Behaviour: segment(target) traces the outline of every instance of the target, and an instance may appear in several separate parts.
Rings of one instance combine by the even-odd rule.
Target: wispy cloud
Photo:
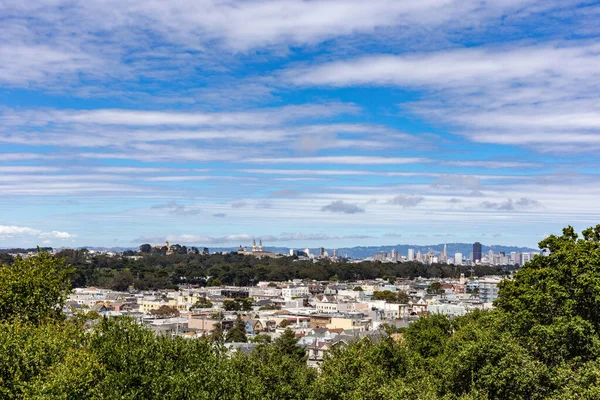
[[[162,204],[158,204],[151,206],[151,209],[162,210],[167,210],[170,214],[178,216],[191,216],[200,214],[202,211],[201,209],[194,207],[187,206],[180,204],[173,200]]]
[[[509,46],[471,48],[399,55],[372,55],[315,66],[292,69],[285,72],[284,76],[296,85],[361,86],[365,85],[409,87],[426,91],[431,96],[428,100],[402,106],[425,117],[454,124],[460,133],[472,140],[487,143],[530,146],[538,150],[579,152],[594,151],[599,148],[598,136],[600,122],[595,111],[595,94],[599,88],[600,73],[596,67],[600,62],[599,45],[594,42],[579,43],[525,44],[513,43]]]
[[[487,201],[480,203],[480,207],[484,209],[503,211],[511,211],[515,210],[531,208],[540,207],[541,205],[538,201],[530,198],[523,197],[515,201],[508,199],[504,201],[500,202],[495,202]]]
[[[403,208],[411,208],[417,206],[425,201],[424,197],[420,196],[404,195],[398,195],[389,200],[389,204],[400,206]]]
[[[353,204],[347,203],[341,200],[339,200],[331,203],[322,207],[320,211],[325,211],[335,213],[350,214],[354,214],[363,213],[366,211],[357,205]]]
[[[231,244],[240,245],[248,244],[255,240],[262,240],[264,244],[280,242],[297,242],[301,245],[301,242],[334,240],[357,239],[367,239],[373,237],[369,235],[335,235],[320,233],[285,232],[278,235],[270,235],[254,236],[246,233],[240,234],[233,234],[217,237],[190,234],[170,235],[164,237],[158,236],[144,236],[134,239],[131,243],[161,243],[167,240],[172,243],[204,245],[213,244],[217,244],[227,245]]]
[[[400,157],[368,156],[320,156],[318,157],[301,157],[279,158],[275,157],[271,158],[251,158],[246,160],[247,162],[254,163],[283,164],[342,164],[365,165],[392,165],[413,164],[431,162],[431,159],[422,158],[408,157],[404,158]]]
[[[248,203],[245,201],[237,201],[230,204],[231,208],[243,208],[248,206]]]

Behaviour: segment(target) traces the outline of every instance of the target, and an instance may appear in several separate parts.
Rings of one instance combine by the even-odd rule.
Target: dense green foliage
[[[408,303],[409,297],[407,293],[403,291],[393,292],[389,290],[382,291],[374,291],[372,297],[373,300],[383,300],[389,303],[404,303],[402,304]]]
[[[82,316],[66,321],[56,314],[54,306],[64,298],[66,269],[56,268],[63,263],[47,254],[0,267],[0,294],[9,290],[18,307],[6,308],[0,319],[0,398],[17,399],[328,399],[596,399],[600,398],[600,303],[600,226],[584,231],[581,239],[568,227],[561,236],[551,236],[539,245],[552,251],[548,257],[539,256],[502,284],[495,310],[474,312],[452,320],[440,315],[420,319],[398,333],[374,343],[364,339],[348,346],[336,346],[318,371],[308,366],[292,331],[288,330],[271,344],[261,338],[260,343],[251,354],[227,352],[222,344],[222,333],[216,332],[215,340],[160,337],[129,319],[100,320],[89,330],[87,318]],[[60,292],[60,296],[36,297],[36,305],[19,297],[36,295],[36,285],[41,285],[51,293]],[[42,282],[36,275],[16,272],[34,270],[46,278]],[[242,328],[242,320],[236,322],[237,336]]]
[[[200,254],[178,254],[168,255],[148,253],[140,253],[138,259],[125,256],[110,257],[103,255],[91,255],[85,250],[63,250],[56,256],[66,259],[68,263],[76,267],[71,279],[74,287],[98,286],[120,290],[126,290],[131,285],[140,290],[174,288],[182,284],[192,284],[204,286],[235,285],[241,286],[255,284],[261,281],[286,281],[292,279],[307,279],[323,281],[333,278],[339,281],[388,277],[410,279],[418,277],[433,278],[459,277],[461,273],[471,276],[471,267],[440,264],[427,265],[415,262],[397,263],[364,262],[360,263],[343,263],[300,261],[290,257],[284,257],[277,259],[259,259],[255,257],[239,255],[235,253],[206,255]],[[477,276],[505,274],[503,267],[475,266],[473,272]]]
[[[13,261],[10,267],[0,267],[0,320],[7,320],[16,319],[36,324],[43,320],[57,318],[60,314],[70,286],[69,278],[72,268],[66,266],[63,260],[57,259],[44,251],[28,259],[23,259],[19,257]]]

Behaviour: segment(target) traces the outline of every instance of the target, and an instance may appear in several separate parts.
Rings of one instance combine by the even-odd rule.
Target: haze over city
[[[536,247],[537,242],[571,223],[578,231],[598,221],[600,122],[598,103],[600,68],[600,9],[597,2],[561,0],[478,1],[474,0],[388,1],[177,1],[46,1],[1,3],[0,94],[0,247],[79,246],[132,247],[170,243],[216,247],[248,246],[255,237],[269,246],[341,248],[355,246],[457,242]]]

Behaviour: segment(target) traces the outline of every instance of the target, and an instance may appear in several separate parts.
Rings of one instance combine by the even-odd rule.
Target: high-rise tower
[[[473,245],[473,261],[476,262],[478,261],[481,262],[482,256],[482,246],[480,242],[475,242]]]

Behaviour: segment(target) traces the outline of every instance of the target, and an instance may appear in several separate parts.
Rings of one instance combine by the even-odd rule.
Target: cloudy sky
[[[599,222],[600,171],[600,4],[596,1],[554,0],[176,0],[48,0],[26,1],[0,0],[0,246],[133,246],[164,241],[211,247],[249,245],[252,237],[263,238],[267,245],[334,247],[402,243],[425,244],[479,240],[487,244],[535,245],[541,238],[570,224],[580,229]]]

